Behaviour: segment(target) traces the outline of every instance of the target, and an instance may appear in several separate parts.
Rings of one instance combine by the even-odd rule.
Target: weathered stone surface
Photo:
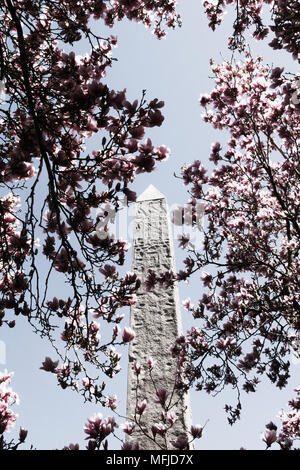
[[[128,388],[127,403],[127,414],[129,418],[134,416],[137,401],[148,400],[147,412],[143,420],[151,434],[151,425],[160,422],[161,407],[152,401],[155,395],[155,388],[148,374],[143,374],[139,381],[138,391],[136,391],[136,377],[133,372],[132,367],[133,361],[137,360],[143,366],[151,356],[156,362],[152,375],[156,388],[165,387],[172,394],[174,384],[176,365],[169,351],[171,345],[177,336],[181,334],[181,322],[178,289],[177,284],[167,289],[157,288],[147,293],[143,284],[137,293],[137,302],[131,309],[131,327],[136,331],[136,337],[130,347],[129,354]],[[135,215],[133,257],[133,270],[144,282],[149,268],[159,273],[171,269],[175,271],[172,236],[167,203],[165,197],[151,185],[136,201]],[[172,409],[180,418],[169,433],[167,445],[169,449],[175,448],[170,444],[184,430],[188,430],[190,424],[190,410],[187,397],[178,400],[174,394],[173,402],[177,403]],[[154,441],[144,436],[142,430],[136,430],[127,440],[132,441],[139,441],[141,449],[150,450],[161,448]],[[164,445],[163,439],[159,437],[156,441]]]

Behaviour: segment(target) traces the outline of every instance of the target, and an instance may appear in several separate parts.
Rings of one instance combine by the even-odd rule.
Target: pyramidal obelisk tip
[[[164,199],[165,197],[158,189],[151,184],[150,184],[142,194],[137,198],[137,202],[139,202],[149,200]]]

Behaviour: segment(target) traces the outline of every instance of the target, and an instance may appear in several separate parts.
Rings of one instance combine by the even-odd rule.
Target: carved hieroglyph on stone
[[[181,321],[178,289],[177,284],[166,289],[158,287],[148,293],[143,284],[149,268],[158,273],[175,268],[171,227],[166,199],[157,189],[150,185],[146,190],[137,200],[135,208],[134,238],[133,251],[133,271],[138,275],[142,282],[142,286],[137,290],[137,303],[131,307],[131,327],[136,331],[136,337],[130,346],[129,353],[128,387],[127,402],[127,417],[132,418],[135,414],[136,403],[146,399],[148,404],[143,419],[145,426],[148,422],[148,430],[151,435],[151,425],[160,421],[161,406],[153,402],[155,395],[155,388],[149,377],[148,373],[143,373],[139,381],[139,387],[136,391],[136,377],[132,369],[133,361],[137,360],[141,365],[146,364],[149,357],[153,358],[156,363],[152,373],[156,388],[163,387],[172,393],[174,384],[176,364],[169,350],[176,337],[181,334]],[[171,443],[183,432],[187,433],[190,426],[190,411],[187,395],[171,409],[178,415],[178,420],[168,433],[167,445],[168,449],[174,449]],[[146,450],[160,449],[158,445],[150,439],[136,426],[134,433],[127,437],[127,441],[138,441],[141,449]],[[158,435],[156,440],[165,446],[165,441]],[[177,397],[173,402],[179,401]]]

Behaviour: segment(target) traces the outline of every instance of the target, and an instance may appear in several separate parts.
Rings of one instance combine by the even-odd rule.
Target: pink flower
[[[218,349],[223,350],[229,349],[235,347],[236,343],[236,339],[234,338],[230,338],[228,335],[228,337],[224,339],[222,338],[217,341],[216,344],[215,344]]]
[[[272,210],[269,208],[262,208],[258,211],[257,216],[258,218],[263,220],[267,220],[271,218],[273,214]]]
[[[116,323],[120,323],[123,319],[125,316],[124,314],[117,316],[116,319]]]
[[[120,425],[120,427],[123,431],[125,433],[129,435],[132,434],[132,433],[135,428],[135,423],[131,422],[125,422],[125,423]]]
[[[112,396],[107,396],[105,400],[105,406],[106,406],[113,410],[117,408],[117,399],[116,395]]]
[[[122,282],[123,285],[130,285],[135,284],[137,280],[137,276],[136,274],[131,272],[127,272]]]
[[[111,278],[111,279],[117,276],[117,271],[115,266],[110,265],[106,264],[105,266],[104,264],[104,268],[100,268],[99,271],[107,278]]]
[[[42,363],[42,367],[39,368],[41,369],[50,372],[55,373],[58,365],[59,361],[52,361],[50,357],[46,357],[44,362]]]
[[[261,439],[266,443],[268,448],[275,442],[276,442],[277,437],[276,430],[272,429],[274,430],[267,430],[261,435]]]
[[[122,336],[122,338],[125,343],[127,342],[131,342],[135,337],[136,336],[134,330],[129,327],[125,327]]]
[[[147,366],[150,368],[148,369],[152,369],[156,361],[153,361],[155,360],[151,357],[150,356],[147,362]]]
[[[188,298],[183,301],[182,302],[182,303],[185,309],[186,308],[188,310],[193,310],[194,306],[191,302],[191,300],[192,299]]]
[[[173,412],[168,412],[170,413],[167,413],[166,417],[166,421],[172,425],[178,420],[178,419],[177,415]]]
[[[163,387],[159,388],[158,388],[156,392],[157,397],[158,398],[153,401],[156,403],[161,403],[159,404],[164,405],[169,394],[167,390]]]
[[[91,451],[95,450],[97,446],[97,442],[95,440],[91,439],[88,442],[88,444],[86,448],[87,448],[87,450]]]
[[[93,416],[89,419],[87,423],[84,427],[84,432],[90,436],[86,439],[94,438],[97,438],[100,433],[100,430],[102,426],[102,414],[98,413]]]
[[[170,157],[171,153],[170,149],[165,146],[166,145],[161,145],[155,149],[155,153],[159,161],[160,160],[166,160]]]
[[[87,377],[86,377],[82,379],[82,383],[83,387],[87,388],[87,389],[91,386],[93,385],[94,381],[90,379]]]
[[[25,428],[20,427],[19,436],[20,443],[21,442],[23,443],[25,440],[27,436],[28,432],[28,430],[23,429]]]
[[[136,375],[139,375],[141,372],[141,366],[139,362],[138,361],[134,361],[133,364],[133,368]]]
[[[184,434],[180,434],[177,439],[176,441],[172,441],[171,443],[176,449],[181,450],[186,450],[188,447],[188,439],[186,435]]]
[[[178,237],[179,243],[179,247],[185,249],[189,243],[190,241],[190,234],[186,234],[184,235],[179,235]]]
[[[131,245],[126,241],[121,238],[119,238],[118,241],[118,243],[120,247],[123,250],[121,251],[127,252],[129,249]],[[131,274],[130,272],[129,274]]]
[[[136,409],[137,414],[142,415],[144,412],[147,406],[147,402],[148,401],[144,400],[143,401],[137,404]]]
[[[116,325],[113,330],[113,337],[115,338],[120,334],[121,330],[120,326],[118,325]]]
[[[150,270],[149,269],[147,277],[144,284],[145,284],[146,290],[149,291],[153,289],[157,281],[157,277],[154,271]]]
[[[161,423],[156,424],[152,425],[151,429],[154,437],[155,439],[157,433],[158,434],[161,436],[162,436],[166,433],[166,429],[167,430],[165,425]]]
[[[198,425],[192,425],[190,429],[190,432],[194,439],[202,437],[203,429],[201,425],[197,424]]]
[[[78,443],[74,444],[70,443],[69,446],[64,447],[62,450],[69,450],[74,451],[79,450],[79,445]]]
[[[127,304],[130,305],[135,305],[137,301],[137,298],[135,294],[132,294],[127,300]]]
[[[203,281],[203,285],[209,287],[211,287],[212,279],[212,275],[211,275],[208,273],[204,271],[203,271],[201,275],[201,280]]]
[[[88,421],[84,427],[84,432],[89,436],[85,439],[92,439],[97,440],[97,439],[101,441],[106,438],[109,434],[113,432],[115,427],[117,427],[114,417],[108,417],[103,422],[102,414],[98,413],[91,417]]]
[[[10,388],[6,386],[10,384],[10,380],[14,373],[9,373],[9,375],[5,369],[4,373],[0,373],[0,435],[6,431],[10,431],[15,424],[18,415],[13,412],[9,407],[10,406],[19,403],[18,395],[10,389]]]

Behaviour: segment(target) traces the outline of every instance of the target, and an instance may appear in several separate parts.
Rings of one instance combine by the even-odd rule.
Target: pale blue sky
[[[123,22],[110,32],[119,36],[119,45],[115,52],[118,61],[108,73],[107,79],[111,87],[119,89],[127,88],[130,99],[138,98],[145,88],[149,99],[157,97],[166,103],[164,110],[165,120],[161,128],[151,130],[151,138],[156,145],[164,144],[172,149],[172,158],[160,164],[154,173],[138,176],[134,188],[139,195],[150,182],[166,195],[169,205],[185,203],[188,198],[185,187],[173,175],[184,164],[199,158],[209,167],[208,159],[211,143],[216,140],[223,141],[227,138],[201,121],[201,109],[198,103],[200,93],[209,92],[214,84],[210,77],[209,58],[221,61],[231,57],[231,52],[227,50],[227,38],[230,33],[231,14],[227,15],[225,23],[213,34],[208,28],[200,0],[180,1],[179,6],[183,21],[183,27],[169,33],[166,39],[159,41],[141,25]],[[20,394],[21,404],[15,408],[20,415],[17,425],[29,429],[28,442],[39,449],[58,449],[71,442],[79,442],[82,446],[84,437],[83,426],[87,418],[95,412],[111,413],[93,405],[84,404],[82,398],[74,393],[58,388],[54,376],[38,370],[45,355],[54,356],[48,345],[32,333],[23,318],[18,318],[16,329],[0,331],[0,340],[5,340],[7,349],[5,366],[0,365],[15,373],[12,386]],[[197,449],[238,449],[242,446],[249,449],[263,449],[263,444],[260,440],[260,434],[264,429],[264,424],[274,418],[292,395],[292,389],[299,385],[299,365],[295,365],[290,383],[286,390],[280,391],[267,383],[263,383],[256,394],[244,397],[245,406],[241,421],[231,428],[227,423],[223,405],[233,397],[229,391],[216,398],[209,397],[205,393],[191,392],[193,423],[203,423],[209,419],[203,438],[198,441]],[[296,65],[286,54],[273,51],[264,43],[251,40],[251,49],[254,55],[262,55],[267,63],[286,66],[289,71],[296,71]],[[123,348],[123,364],[125,368],[114,380],[120,400],[121,409],[125,409],[127,378],[126,373],[127,351]],[[189,296],[195,301],[199,298],[200,285],[196,274],[192,283],[180,287],[181,300]],[[54,295],[63,295],[63,286],[59,277],[53,289]],[[183,309],[183,322],[185,330],[193,323]],[[179,269],[182,252],[176,248],[177,265]],[[124,270],[130,270],[131,256],[130,250]],[[118,448],[118,441],[111,441],[111,448]],[[77,48],[79,54],[85,50]]]

